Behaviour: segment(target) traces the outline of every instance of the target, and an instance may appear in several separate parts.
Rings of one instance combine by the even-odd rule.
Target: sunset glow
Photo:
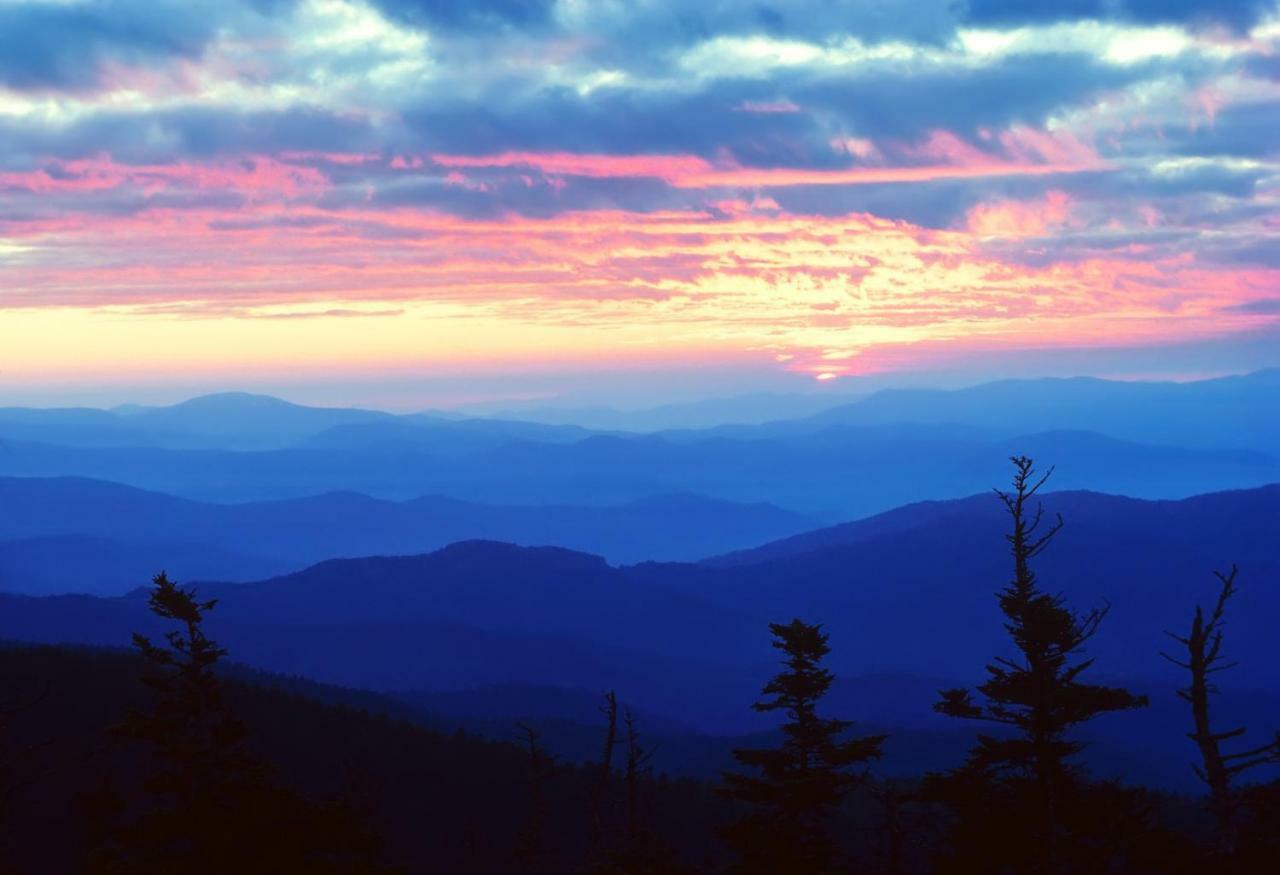
[[[503,369],[677,366],[705,360],[784,369],[822,379],[925,368],[950,356],[1065,347],[1138,348],[1280,335],[1280,152],[1280,14],[1269,8],[1246,20],[1096,18],[1073,22],[941,12],[926,25],[905,24],[916,15],[850,11],[826,30],[808,30],[804,0],[776,4],[784,30],[717,5],[695,35],[672,27],[660,4],[479,3],[447,16],[430,3],[308,0],[278,4],[201,4],[194,24],[184,4],[155,3],[155,27],[176,27],[171,41],[109,27],[113,4],[0,3],[0,29],[43,34],[46,55],[0,61],[0,385],[126,385],[160,369],[234,381],[244,372],[430,373],[463,366]]]

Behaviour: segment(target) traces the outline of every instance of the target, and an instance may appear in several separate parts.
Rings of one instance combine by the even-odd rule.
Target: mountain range
[[[710,763],[706,734],[768,732],[771,724],[747,708],[775,667],[766,624],[795,617],[824,624],[832,642],[833,708],[905,739],[890,763],[945,763],[969,736],[930,710],[939,687],[981,681],[986,664],[1008,646],[993,594],[1008,580],[1003,510],[987,489],[1007,480],[1007,456],[1026,453],[1058,467],[1044,505],[1067,524],[1039,566],[1042,583],[1081,609],[1106,605],[1109,614],[1090,648],[1098,673],[1149,693],[1150,710],[1097,721],[1095,762],[1156,776],[1182,743],[1177,673],[1158,653],[1214,590],[1213,570],[1239,563],[1241,590],[1231,607],[1228,648],[1241,665],[1223,679],[1223,711],[1255,726],[1280,722],[1280,671],[1269,657],[1280,597],[1280,445],[1280,371],[1179,384],[1082,380],[1009,380],[961,390],[889,390],[815,410],[815,400],[769,402],[793,418],[645,433],[588,429],[579,424],[300,406],[264,396],[225,394],[159,407],[0,411],[0,639],[122,646],[134,631],[158,632],[139,588],[161,568],[220,602],[209,628],[237,659],[259,668],[372,691],[493,734],[530,712],[562,731],[566,756],[593,735],[581,724],[599,690],[614,689],[664,736],[682,770]],[[1134,739],[1158,736],[1171,746],[1136,751]],[[680,409],[672,420],[696,420],[695,411]]]
[[[384,501],[353,493],[332,493],[296,499],[232,504],[198,502],[102,481],[62,476],[58,478],[0,478],[0,506],[11,511],[0,515],[0,590],[31,593],[80,592],[117,595],[145,583],[157,564],[186,579],[251,580],[291,571],[329,558],[424,553],[464,539],[489,539],[527,545],[561,545],[627,564],[649,559],[692,561],[716,552],[745,547],[814,528],[815,520],[765,504],[738,504],[684,495],[657,496],[610,507],[480,505],[431,495],[403,502]]]
[[[1007,648],[994,593],[1009,577],[1002,509],[990,494],[906,507],[884,515],[700,562],[613,566],[598,557],[559,548],[527,548],[487,541],[463,542],[426,555],[335,560],[253,584],[201,584],[201,593],[220,600],[209,629],[240,660],[263,668],[337,684],[406,694],[531,685],[594,691],[613,687],[645,712],[701,732],[755,732],[768,726],[745,708],[772,669],[766,622],[796,617],[824,623],[832,642],[831,666],[843,680],[833,693],[833,708],[886,725],[931,732],[940,729],[929,692],[945,684],[979,682],[989,661]],[[1098,660],[1095,672],[1149,689],[1163,704],[1146,717],[1118,715],[1100,722],[1099,733],[1131,740],[1154,719],[1175,719],[1180,673],[1158,655],[1169,644],[1164,632],[1187,626],[1194,605],[1214,595],[1213,570],[1240,564],[1240,594],[1231,606],[1228,650],[1241,664],[1221,683],[1253,722],[1279,719],[1280,673],[1269,655],[1280,610],[1280,544],[1273,532],[1280,515],[1280,486],[1153,502],[1085,492],[1050,493],[1043,498],[1048,513],[1063,513],[1067,525],[1039,565],[1041,583],[1081,608],[1109,604],[1109,614],[1089,650]],[[123,598],[0,596],[0,638],[123,645],[131,631],[156,631],[138,593]]]
[[[1242,376],[1187,383],[1119,382],[1087,379],[1003,381],[961,390],[886,390],[812,414],[776,422],[651,433],[601,432],[574,426],[425,414],[395,415],[378,411],[303,407],[268,397],[232,393],[198,398],[171,407],[104,410],[0,409],[0,476],[94,478],[203,501],[240,502],[310,497],[345,491],[402,503],[428,495],[496,506],[608,506],[682,493],[742,504],[766,503],[824,523],[872,515],[923,498],[955,498],[975,492],[1002,478],[1003,458],[1020,452],[1058,463],[1061,488],[1090,489],[1147,498],[1169,498],[1280,481],[1280,370]],[[471,525],[452,530],[448,537],[493,537],[524,542],[520,530]],[[620,562],[641,556],[589,538],[559,543],[603,553]],[[657,550],[643,558],[690,558],[690,552]],[[421,550],[447,542],[442,538],[413,548]],[[230,549],[252,555],[255,551],[240,543]],[[755,531],[762,541],[782,532]]]

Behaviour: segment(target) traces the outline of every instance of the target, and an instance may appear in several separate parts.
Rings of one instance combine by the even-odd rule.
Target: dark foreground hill
[[[246,724],[252,748],[276,766],[283,780],[314,800],[340,803],[376,836],[383,860],[405,871],[501,873],[519,871],[515,848],[530,815],[528,754],[513,743],[486,741],[472,735],[427,729],[419,713],[386,698],[236,670],[227,681],[229,705]],[[0,647],[0,690],[5,691],[6,732],[0,754],[4,777],[4,815],[0,820],[0,862],[9,871],[57,875],[82,872],[90,824],[88,800],[108,775],[127,773],[135,765],[125,750],[109,740],[107,728],[119,724],[129,708],[146,706],[140,661],[130,652],[77,649]],[[714,840],[714,824],[724,813],[710,789],[695,782],[645,782],[646,810],[653,812],[655,826],[685,860],[713,859],[721,852]],[[542,782],[553,871],[580,870],[586,849],[591,773],[580,767],[556,766]]]

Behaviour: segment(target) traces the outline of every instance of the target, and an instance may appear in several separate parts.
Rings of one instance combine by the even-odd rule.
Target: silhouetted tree
[[[1280,732],[1268,744],[1232,753],[1223,752],[1221,743],[1242,737],[1248,729],[1242,727],[1220,732],[1214,730],[1210,710],[1211,696],[1218,691],[1211,676],[1231,668],[1236,664],[1222,662],[1223,628],[1225,624],[1225,607],[1236,591],[1237,568],[1233,565],[1229,573],[1213,572],[1221,585],[1214,607],[1206,620],[1202,606],[1196,605],[1190,629],[1186,636],[1167,633],[1186,649],[1186,661],[1161,653],[1165,658],[1189,672],[1189,685],[1178,693],[1191,707],[1194,729],[1188,736],[1198,746],[1201,762],[1194,770],[1208,786],[1217,829],[1217,852],[1228,859],[1236,852],[1238,799],[1232,781],[1240,774],[1264,764],[1280,762]]]
[[[637,855],[651,832],[651,828],[644,817],[641,806],[641,780],[650,776],[650,762],[653,752],[641,746],[639,733],[635,717],[630,708],[624,710],[624,723],[626,730],[626,752],[625,775],[626,801],[626,833],[628,846],[633,855]]]
[[[541,745],[537,729],[525,724],[518,724],[517,728],[528,755],[528,770],[527,774],[528,796],[525,824],[516,838],[515,857],[521,871],[536,875],[556,872],[553,850],[548,839],[548,783],[555,765],[555,758]]]
[[[625,762],[623,767],[624,819],[618,840],[600,855],[593,871],[602,875],[670,875],[687,870],[680,864],[677,854],[660,838],[653,822],[652,812],[644,797],[653,787],[653,777],[650,765],[652,751],[642,746],[635,716],[630,708],[623,708]],[[610,713],[606,705],[606,717]]]
[[[740,855],[738,871],[800,875],[829,872],[836,854],[829,821],[831,813],[862,776],[851,771],[880,756],[884,735],[841,739],[853,723],[819,716],[816,708],[829,689],[835,676],[820,664],[829,651],[828,638],[819,625],[809,625],[797,619],[788,624],[770,624],[774,647],[785,653],[785,669],[762,689],[766,699],[752,705],[756,711],[786,713],[781,746],[774,749],[734,749],[733,756],[743,765],[758,771],[759,776],[725,772],[722,792],[728,797],[750,804],[754,810],[725,831],[725,837]]]
[[[1044,527],[1043,508],[1034,499],[1053,471],[1037,479],[1032,459],[1020,456],[1011,459],[1015,469],[1012,492],[996,491],[1012,522],[1009,541],[1014,567],[1013,580],[997,595],[1017,656],[996,658],[986,669],[989,677],[978,689],[983,701],[977,702],[968,689],[944,690],[934,709],[950,716],[994,723],[1012,731],[997,735],[981,734],[962,773],[955,775],[944,797],[952,801],[984,799],[969,811],[979,819],[992,817],[990,834],[974,819],[967,824],[973,850],[994,861],[1001,845],[1014,851],[1011,871],[1065,872],[1063,803],[1075,787],[1077,777],[1070,761],[1084,746],[1068,737],[1069,731],[1103,713],[1145,706],[1145,699],[1120,688],[1083,683],[1080,678],[1094,660],[1079,658],[1084,646],[1096,633],[1108,610],[1105,606],[1077,615],[1061,597],[1041,590],[1031,563],[1053,540],[1064,525],[1060,516]],[[1005,803],[1004,810],[1031,820],[1019,830],[994,818],[997,800]],[[954,836],[958,852],[964,837]],[[993,861],[988,871],[1001,871]]]
[[[132,638],[146,665],[144,682],[153,693],[151,708],[131,711],[115,732],[119,738],[137,743],[148,755],[141,782],[142,798],[120,796],[110,787],[96,799],[100,846],[92,856],[91,869],[145,875],[178,872],[213,875],[231,872],[259,873],[290,871],[327,872],[383,872],[376,862],[376,843],[342,804],[312,804],[276,782],[269,765],[252,754],[245,743],[246,728],[227,707],[215,668],[226,651],[204,634],[203,620],[217,602],[198,600],[194,588],[181,588],[162,573],[154,579],[148,605],[157,616],[178,623],[178,628],[165,634],[166,647],[136,632]]]
[[[591,788],[590,798],[591,816],[591,843],[593,851],[597,854],[603,853],[608,833],[612,827],[612,798],[613,758],[618,742],[618,705],[615,691],[611,690],[604,694],[604,702],[599,709],[606,722],[601,760]]]

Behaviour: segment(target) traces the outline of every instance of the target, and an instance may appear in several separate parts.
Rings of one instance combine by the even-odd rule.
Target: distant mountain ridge
[[[122,405],[108,410],[84,408],[0,408],[0,436],[11,440],[61,444],[79,447],[150,447],[178,450],[274,450],[297,446],[343,446],[343,435],[368,435],[376,442],[388,434],[410,435],[418,446],[439,450],[432,437],[445,447],[464,439],[483,444],[519,438],[555,441],[581,438],[591,432],[581,428],[489,419],[470,419],[423,413],[401,414],[358,408],[314,407],[296,404],[275,397],[244,392],[227,392],[200,396],[169,406]]]
[[[821,431],[761,439],[717,437],[673,440],[662,436],[596,435],[569,443],[522,440],[480,443],[463,455],[451,455],[414,448],[293,449],[249,452],[144,448],[73,448],[8,441],[0,454],[0,476],[45,477],[74,476],[111,481],[199,500],[243,502],[309,497],[331,492],[353,492],[398,502],[429,494],[489,505],[609,506],[672,493],[693,493],[715,500],[745,504],[767,503],[827,522],[866,516],[925,497],[943,499],[972,494],[1003,478],[1004,458],[1019,452],[1059,462],[1061,487],[1123,493],[1146,498],[1178,498],[1209,491],[1252,487],[1280,480],[1280,456],[1247,449],[1194,450],[1117,440],[1099,434],[1064,431],[999,438],[952,426],[891,425],[861,428],[835,426]]]
[[[1007,649],[994,594],[1009,578],[1005,520],[999,502],[990,494],[896,511],[898,516],[828,532],[825,541],[738,558],[736,564],[644,563],[620,568],[576,551],[471,541],[425,555],[328,561],[299,572],[252,584],[204,584],[201,592],[221,600],[212,629],[247,663],[328,682],[385,690],[460,690],[483,685],[524,684],[623,690],[638,707],[713,731],[740,731],[758,726],[746,710],[772,660],[765,623],[794,616],[823,623],[832,640],[831,666],[844,677],[890,674],[975,681],[991,658]],[[1241,663],[1229,680],[1233,687],[1280,691],[1280,669],[1272,659],[1275,619],[1280,613],[1280,541],[1273,537],[1280,510],[1280,485],[1153,503],[1081,491],[1044,495],[1047,512],[1063,512],[1067,527],[1037,565],[1042,584],[1080,608],[1109,603],[1112,610],[1089,649],[1102,673],[1172,690],[1182,677],[1159,656],[1167,629],[1183,629],[1195,604],[1212,597],[1212,570],[1240,563],[1240,593],[1232,605],[1230,654]],[[133,631],[153,628],[141,598],[0,597],[0,638],[120,644]],[[930,701],[911,700],[879,719],[927,726]]]
[[[541,506],[489,506],[430,496],[399,502],[382,501],[355,493],[333,493],[297,499],[229,505],[198,502],[103,481],[69,478],[0,478],[0,583],[0,590],[40,593],[78,591],[102,594],[120,593],[141,584],[160,566],[186,579],[248,580],[277,574],[336,557],[424,553],[461,540],[486,538],[530,545],[564,545],[623,563],[647,559],[692,560],[724,548],[743,547],[814,528],[815,520],[765,504],[732,504],[689,495],[654,496],[624,505],[605,507]]]
[[[18,440],[86,446],[160,446],[178,449],[280,449],[316,439],[327,430],[358,426],[417,427],[470,434],[504,433],[507,438],[546,440],[582,439],[592,433],[676,432],[703,431],[705,436],[764,436],[820,430],[833,425],[867,426],[899,423],[973,425],[1005,436],[1063,429],[1093,431],[1130,440],[1206,448],[1227,446],[1265,449],[1280,430],[1280,414],[1273,403],[1280,398],[1280,368],[1188,382],[1110,380],[1092,377],[1008,379],[957,389],[886,388],[856,396],[766,393],[668,405],[651,410],[702,424],[674,428],[642,427],[624,411],[595,411],[596,427],[582,427],[569,421],[521,420],[521,409],[484,405],[472,416],[447,411],[397,414],[372,409],[307,406],[249,392],[226,392],[200,396],[168,406],[121,405],[111,409],[0,407],[0,436]],[[742,410],[750,401],[757,405],[751,423],[714,423],[714,410]],[[777,410],[783,415],[760,421],[760,411]]]
[[[719,432],[739,436],[761,436],[819,430],[835,425],[867,426],[891,423],[952,424],[999,430],[1006,435],[1061,430],[1093,431],[1132,441],[1199,448],[1246,448],[1268,451],[1280,442],[1280,369],[1269,369],[1248,374],[1187,382],[1118,381],[1084,377],[1000,380],[962,389],[885,389],[861,399],[801,418],[749,427],[725,426]]]
[[[1003,381],[960,390],[888,390],[807,417],[772,423],[641,434],[590,431],[575,426],[305,407],[269,398],[232,394],[206,397],[165,408],[130,409],[124,412],[0,410],[0,475],[93,477],[200,500],[245,501],[298,498],[343,490],[401,502],[427,493],[489,505],[616,505],[670,493],[693,493],[735,503],[767,503],[828,522],[871,515],[922,498],[955,498],[978,491],[1001,477],[1004,457],[1023,452],[1059,463],[1061,488],[1090,489],[1149,498],[1178,498],[1203,492],[1252,487],[1280,480],[1280,370],[1191,383],[1132,383],[1087,379]]]

